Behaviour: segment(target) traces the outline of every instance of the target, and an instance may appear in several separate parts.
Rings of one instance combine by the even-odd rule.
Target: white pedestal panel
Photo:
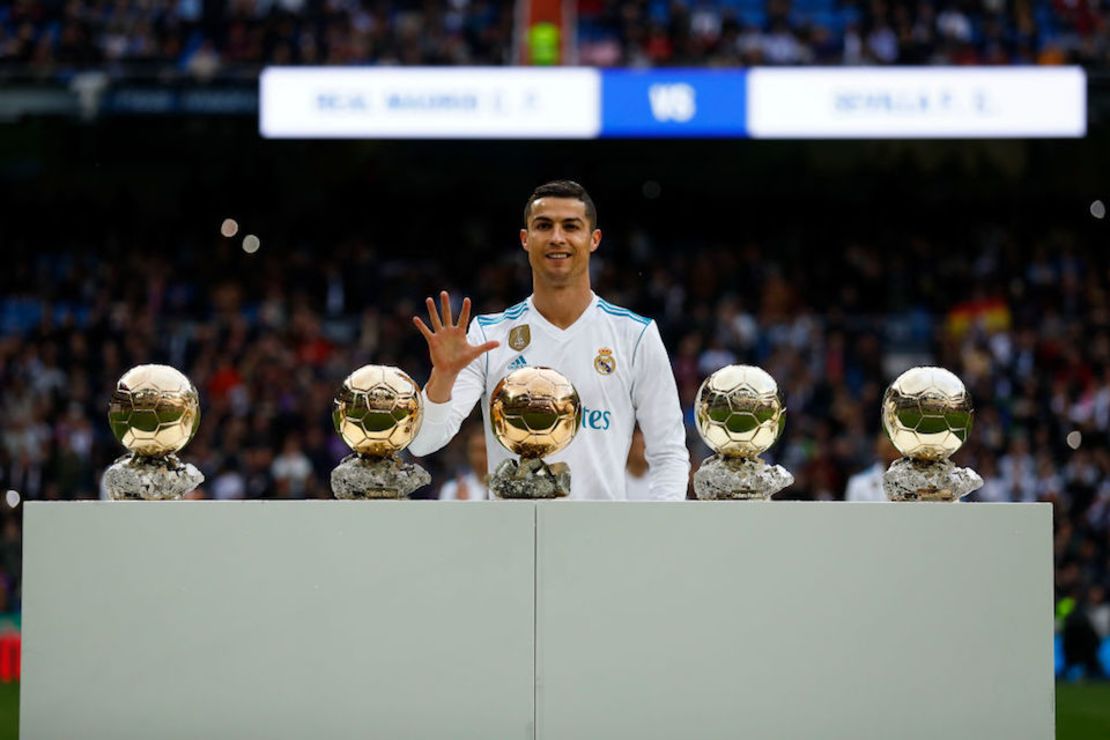
[[[1053,621],[1051,511],[1047,505],[892,504],[701,502],[697,503],[540,505],[538,518],[537,723],[539,740],[811,739],[878,740],[1050,740],[1053,736]]]
[[[422,502],[181,502],[28,503],[25,515],[24,640],[21,725],[25,739],[284,738],[421,738],[528,739],[533,737],[534,505],[505,502],[492,506]]]

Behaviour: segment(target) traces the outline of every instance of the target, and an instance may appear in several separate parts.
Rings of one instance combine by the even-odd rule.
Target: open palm
[[[466,328],[470,317],[471,303],[469,298],[464,298],[457,324],[453,319],[449,296],[445,290],[439,294],[442,311],[442,319],[433,299],[429,297],[426,301],[431,328],[419,317],[413,317],[414,323],[425,338],[429,347],[430,359],[435,370],[449,376],[456,375],[476,358],[500,345],[495,341],[489,341],[480,345],[471,345],[467,339]]]

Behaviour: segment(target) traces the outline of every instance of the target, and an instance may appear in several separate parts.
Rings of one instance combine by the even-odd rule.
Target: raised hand
[[[413,322],[427,342],[433,369],[426,388],[429,399],[436,402],[445,402],[450,399],[450,390],[457,375],[477,357],[499,346],[498,341],[489,341],[479,345],[470,344],[466,335],[466,329],[470,316],[471,303],[469,298],[464,298],[457,324],[453,319],[448,292],[442,291],[439,296],[442,309],[442,319],[433,299],[429,297],[426,301],[431,329],[420,317],[413,317]]]

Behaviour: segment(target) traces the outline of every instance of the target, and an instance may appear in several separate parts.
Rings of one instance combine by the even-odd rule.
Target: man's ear
[[[596,251],[600,244],[602,237],[602,233],[600,229],[596,229],[592,232],[591,237],[590,252],[592,253]]]
[[[528,233],[527,229],[522,228],[520,231],[520,239],[522,248],[527,252],[527,239]]]

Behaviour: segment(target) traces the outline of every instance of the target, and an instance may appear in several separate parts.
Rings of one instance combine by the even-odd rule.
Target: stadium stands
[[[1029,0],[1010,4],[999,2],[901,2],[837,0],[730,0],[679,2],[653,0],[649,2],[580,2],[580,61],[587,64],[645,66],[827,65],[1020,64],[1078,63],[1094,67],[1106,65],[1105,15],[1091,4]]]
[[[362,2],[355,0],[235,0],[231,2],[98,0],[20,0],[0,6],[0,74],[66,80],[78,71],[93,69],[128,78],[171,79],[252,79],[263,65],[436,65],[447,64],[500,65],[512,61],[515,4],[478,0]],[[576,63],[601,66],[675,66],[933,64],[1078,64],[1100,68],[1107,64],[1106,15],[1097,5],[1059,0],[1026,0],[1011,4],[999,2],[862,2],[830,0],[700,0],[691,2],[581,0],[577,5]]]

